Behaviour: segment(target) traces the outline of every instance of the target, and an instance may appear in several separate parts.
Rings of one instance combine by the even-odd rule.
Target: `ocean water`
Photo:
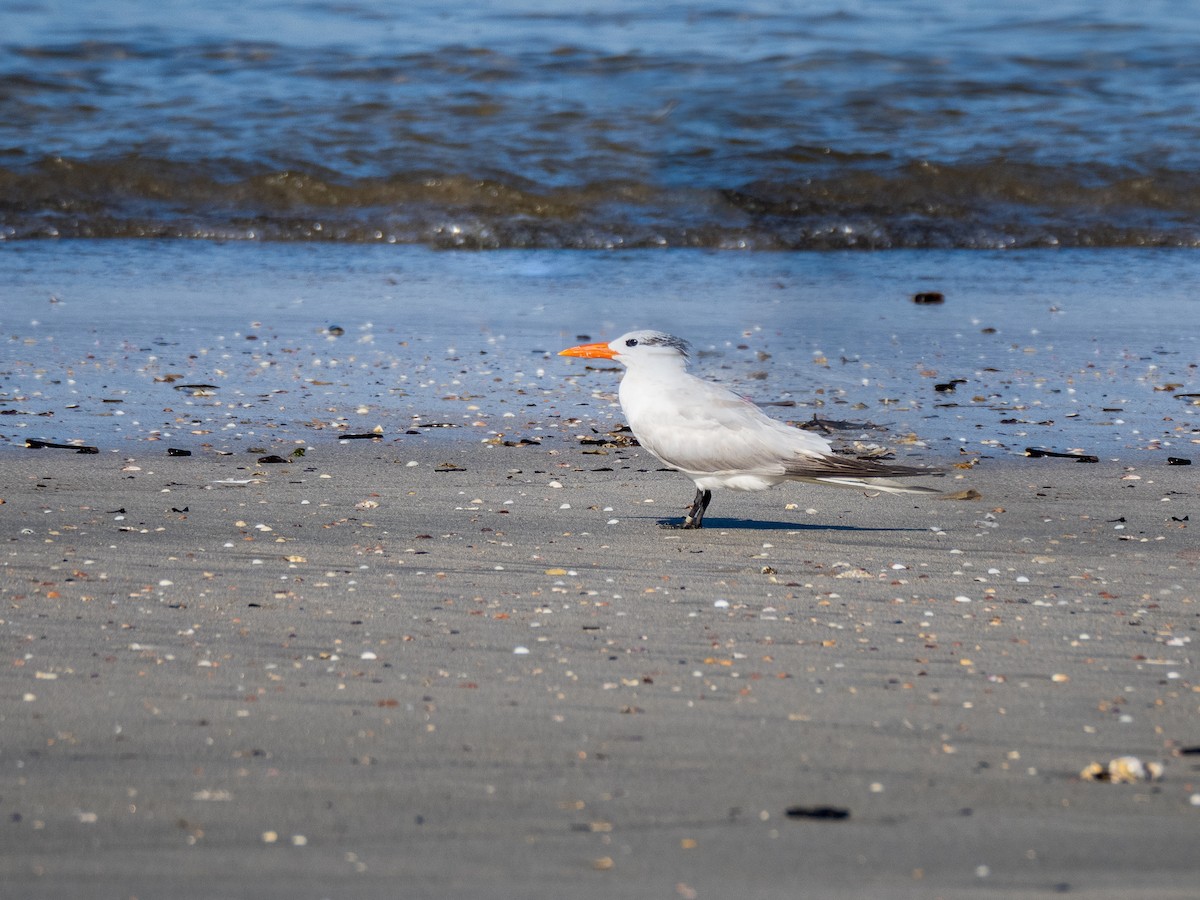
[[[651,4],[629,0],[536,0],[439,2],[164,0],[6,0],[0,7],[0,241],[79,237],[421,244],[439,248],[704,248],[723,249],[1193,247],[1200,243],[1200,18],[1167,1],[913,0],[790,3],[716,0]]]

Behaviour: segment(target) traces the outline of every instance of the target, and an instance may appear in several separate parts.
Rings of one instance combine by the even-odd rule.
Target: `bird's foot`
[[[701,523],[693,519],[689,516],[678,522],[672,522],[666,521],[658,523],[658,527],[668,530],[696,530],[702,527]]]

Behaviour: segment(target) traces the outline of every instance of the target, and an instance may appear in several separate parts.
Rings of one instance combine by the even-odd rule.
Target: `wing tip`
[[[831,454],[824,454],[817,457],[794,461],[791,465],[785,465],[785,475],[792,477],[810,478],[837,477],[869,479],[884,479],[900,477],[918,477],[941,476],[945,473],[939,469],[911,466],[883,464],[875,461]]]

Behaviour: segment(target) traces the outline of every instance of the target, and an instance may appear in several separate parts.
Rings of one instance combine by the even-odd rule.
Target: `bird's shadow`
[[[694,530],[706,531],[721,530],[783,531],[831,531],[854,532],[922,532],[926,529],[911,527],[873,527],[845,525],[802,523],[736,518],[705,518],[702,529],[685,529],[681,527],[682,519],[660,518],[653,519],[659,527],[665,530],[677,530],[681,531]],[[652,517],[633,517],[644,520]]]

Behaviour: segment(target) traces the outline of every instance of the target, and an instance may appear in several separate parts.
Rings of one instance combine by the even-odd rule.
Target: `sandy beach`
[[[0,592],[6,651],[0,695],[4,894],[43,898],[610,897],[1192,897],[1199,824],[1196,467],[1199,434],[1193,300],[1194,258],[1164,254],[614,255],[444,255],[412,248],[215,247],[140,243],[13,246],[0,399]],[[827,427],[837,446],[942,469],[941,496],[873,496],[831,488],[717,496],[700,533],[659,529],[691,501],[691,483],[618,441],[617,370],[555,357],[558,348],[652,324],[693,340],[697,371],[754,397],[775,417]],[[1127,756],[1163,767],[1161,778],[1120,784],[1082,778],[1085,768]],[[1028,446],[1096,458],[1027,457]],[[943,293],[942,304],[913,304],[920,289]]]
[[[658,528],[687,502],[691,486],[635,449],[455,444],[419,438],[310,446],[304,457],[262,465],[252,455],[122,456],[39,449],[6,456],[3,522],[5,830],[0,870],[12,896],[209,897],[714,897],[1193,896],[1199,792],[1193,635],[1197,624],[1196,468],[1027,459],[948,470],[944,497],[866,497],[852,490],[790,488],[718,498],[701,533]],[[1128,755],[1166,764],[1161,780],[1119,785],[1080,779],[1086,765]]]

